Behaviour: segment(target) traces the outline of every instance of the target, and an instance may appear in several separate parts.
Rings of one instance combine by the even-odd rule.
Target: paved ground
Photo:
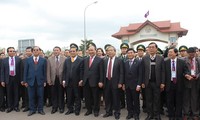
[[[51,114],[51,107],[44,107],[44,112],[45,110],[46,115],[35,114],[29,117],[27,115],[28,112],[22,112],[22,110],[19,112],[12,111],[11,113],[0,112],[0,120],[46,120],[44,119],[49,120],[114,120],[114,116],[109,117],[107,118],[103,118],[103,115],[105,112],[102,106],[99,117],[94,117],[94,115],[92,114],[88,116],[84,116],[86,109],[82,109],[80,114],[79,116],[75,116],[74,114],[67,115],[63,114],[65,113],[61,114],[58,112],[54,114]],[[127,112],[127,110],[126,109],[122,109],[121,114],[120,120],[126,120]],[[144,120],[146,116],[146,114],[142,113],[140,115],[140,120]],[[165,116],[161,116],[162,118],[162,120],[167,120],[167,117]]]

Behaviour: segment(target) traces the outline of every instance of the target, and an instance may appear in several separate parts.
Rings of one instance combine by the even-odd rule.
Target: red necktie
[[[37,64],[38,64],[37,57],[35,57],[34,63]]]
[[[12,68],[11,72],[10,70],[10,75],[13,76],[14,76],[14,68],[13,70],[14,66],[14,60],[12,56],[11,58],[11,65],[10,65]]]
[[[89,69],[91,67],[93,60],[92,62],[93,57],[91,55],[89,62]]]
[[[110,58],[110,59],[107,71],[108,71],[108,75],[107,73],[108,77],[107,75],[108,80],[111,80],[111,76],[112,64],[112,58]]]

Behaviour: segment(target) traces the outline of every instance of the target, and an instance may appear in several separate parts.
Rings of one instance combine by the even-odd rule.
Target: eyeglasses
[[[14,51],[8,51],[11,52],[16,52]]]
[[[70,52],[75,52],[77,51],[70,50]]]

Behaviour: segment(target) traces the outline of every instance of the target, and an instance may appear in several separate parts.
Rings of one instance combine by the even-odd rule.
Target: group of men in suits
[[[140,93],[142,90],[143,108],[147,113],[145,120],[156,119],[161,120],[160,114],[161,102],[161,94],[164,90],[166,93],[166,103],[168,111],[169,120],[187,120],[191,114],[193,119],[198,120],[199,110],[199,86],[200,60],[196,55],[196,50],[193,46],[187,49],[183,46],[179,51],[185,50],[188,54],[182,54],[182,57],[178,57],[178,49],[174,47],[167,48],[167,58],[162,57],[161,55],[157,54],[158,48],[157,44],[155,42],[151,42],[148,46],[148,50],[144,56],[145,48],[143,45],[138,45],[136,58],[136,51],[128,46],[126,43],[122,43],[120,47],[122,51],[121,56],[117,57],[115,47],[111,45],[106,46],[106,55],[103,59],[96,56],[96,45],[91,43],[88,47],[88,56],[82,58],[78,56],[78,46],[73,43],[70,46],[69,52],[70,56],[66,57],[61,55],[61,48],[57,46],[53,48],[53,55],[47,59],[40,56],[40,48],[36,46],[32,48],[30,47],[26,49],[26,58],[22,60],[16,56],[14,47],[10,47],[7,49],[8,57],[0,61],[1,67],[0,105],[2,104],[3,96],[2,88],[6,86],[7,104],[8,108],[7,113],[14,111],[19,112],[19,84],[23,85],[25,104],[26,106],[24,110],[25,111],[29,110],[28,116],[35,114],[37,110],[40,115],[46,115],[43,109],[44,99],[44,88],[47,84],[51,87],[52,105],[52,109],[51,113],[53,114],[58,111],[63,114],[65,108],[64,95],[65,91],[67,94],[67,105],[68,111],[64,114],[67,115],[74,113],[78,116],[80,114],[81,106],[81,88],[83,88],[87,112],[83,115],[87,116],[93,113],[95,117],[99,117],[100,105],[100,89],[104,89],[105,111],[104,118],[106,118],[113,115],[113,110],[115,119],[120,119],[120,109],[125,107],[126,103],[128,113],[126,119],[134,118],[135,120],[139,120],[140,110]]]
[[[8,113],[14,110],[19,113],[19,88],[20,84],[22,84],[28,88],[28,94],[25,94],[25,97],[29,97],[28,100],[30,101],[26,103],[30,105],[27,108],[31,109],[28,115],[29,116],[35,113],[37,108],[38,113],[42,114],[43,115],[45,114],[43,110],[43,90],[46,83],[46,61],[43,57],[39,57],[40,50],[39,52],[39,47],[35,46],[34,49],[30,48],[33,53],[30,58],[30,56],[24,61],[23,61],[18,57],[16,56],[16,52],[14,48],[15,47],[8,47],[7,49],[8,57],[2,60],[1,65],[1,86],[6,87],[7,102],[7,106],[8,108],[6,112]],[[36,99],[37,97],[37,101],[36,103]]]

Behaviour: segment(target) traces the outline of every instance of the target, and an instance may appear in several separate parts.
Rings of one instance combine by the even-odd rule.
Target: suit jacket
[[[80,80],[83,80],[83,59],[77,56],[76,60],[72,63],[71,60],[71,58],[67,58],[65,61],[63,71],[63,79],[65,82],[66,86],[74,87],[78,87],[78,84]]]
[[[180,59],[181,58],[177,58],[176,65],[176,80],[177,90],[181,92],[183,90],[184,84],[185,75],[188,74],[189,70],[188,72],[188,68],[184,60]],[[166,91],[169,91],[170,90],[171,80],[171,59],[165,59],[164,63],[165,67],[165,85]]]
[[[89,67],[89,63],[90,57],[85,58],[84,61],[84,72],[83,81],[83,85],[85,85],[88,80],[90,87],[97,87],[99,82],[103,82],[103,59],[99,58],[100,57],[95,56],[91,65],[91,67]]]
[[[140,66],[141,62],[137,59],[134,59],[133,63],[132,64],[130,68],[129,61],[129,60],[126,61],[124,66],[125,66],[124,72],[125,74],[125,87],[127,88],[129,87],[131,89],[136,89],[137,85],[140,85],[141,87],[142,79],[142,68]]]
[[[123,84],[124,82],[124,65],[123,60],[117,57],[115,57],[115,60],[113,66],[113,71],[111,80],[112,82],[112,87],[113,89],[117,89],[118,88],[118,84]],[[104,87],[105,87],[107,82],[107,78],[106,78],[108,62],[109,58],[105,58],[104,61],[104,76],[103,74],[104,78],[103,77],[104,81],[103,83],[105,84]]]
[[[185,87],[190,88],[192,88],[192,86],[197,85],[198,88],[199,86],[199,82],[200,68],[200,59],[198,58],[195,59],[196,74],[197,80],[192,80],[190,81],[186,79],[184,79],[184,83]],[[191,70],[190,59],[187,57],[182,58],[184,59],[188,68],[189,72],[190,76],[191,74]]]
[[[9,57],[7,57],[3,59],[2,62],[1,77],[2,82],[5,82],[7,85],[9,82],[9,77],[10,73],[9,66]],[[21,79],[20,74],[20,69],[21,59],[19,57],[15,56],[15,76],[18,82],[20,82],[20,77]]]
[[[0,83],[2,80],[2,63],[3,59],[0,59]],[[1,88],[1,84],[0,86]]]
[[[47,63],[47,81],[48,83],[52,83],[54,86],[56,75],[56,63],[55,58],[56,60],[55,56],[48,58]],[[58,71],[60,84],[62,84],[62,79],[63,69],[64,63],[66,58],[62,56],[60,56],[58,68]]]
[[[124,61],[122,62],[126,62],[128,58],[127,55],[124,57],[123,57],[122,53],[119,57],[120,58]]]
[[[157,86],[160,86],[160,84],[164,84],[165,83],[165,79],[164,64],[164,58],[162,56],[158,55],[157,54],[155,59],[156,59],[155,71],[156,75],[156,82]],[[144,86],[147,86],[149,82],[150,78],[150,69],[151,71],[150,63],[151,59],[150,61],[150,55],[148,54],[144,56],[141,62],[143,63],[141,63],[142,67],[143,79],[142,79],[144,84],[146,85]]]
[[[34,62],[33,57],[34,56],[27,58],[25,62],[24,71],[24,81],[26,84],[27,82],[29,86],[34,86],[35,80],[37,81],[37,85],[39,86],[43,86],[46,81],[46,75],[47,63],[45,58],[39,57],[38,64],[37,63],[37,67],[35,70],[35,66]]]

